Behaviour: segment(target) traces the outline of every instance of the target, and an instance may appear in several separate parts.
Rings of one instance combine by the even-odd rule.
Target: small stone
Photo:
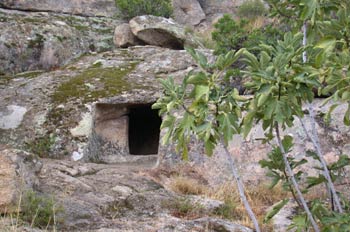
[[[0,111],[0,129],[13,129],[17,128],[21,124],[25,114],[27,111],[28,110],[24,107],[19,106],[15,105],[8,105],[4,111]]]
[[[73,162],[74,161],[78,161],[82,159],[83,157],[83,153],[80,153],[76,151],[74,151],[72,155]]]
[[[120,195],[121,198],[125,198],[131,195],[133,191],[132,189],[126,186],[120,186],[118,185],[114,187],[113,186],[112,191],[119,193],[117,194],[121,194]]]

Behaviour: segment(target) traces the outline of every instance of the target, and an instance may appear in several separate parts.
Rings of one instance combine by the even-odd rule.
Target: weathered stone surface
[[[53,0],[2,0],[0,3],[0,7],[19,10],[30,11],[43,11],[61,13],[65,13],[74,15],[93,16],[97,16],[112,17],[117,13],[117,9],[114,0],[59,0],[61,1]]]
[[[58,14],[39,12],[28,12],[0,9],[0,27],[2,32],[0,35],[0,75],[18,73],[33,70],[48,70],[55,69],[69,62],[87,52],[103,51],[110,50],[114,47],[113,42],[113,31],[116,26],[120,24],[120,21],[115,19],[99,17],[84,17],[62,14]]]
[[[195,231],[211,231],[234,232],[253,232],[253,230],[244,226],[237,224],[221,219],[205,217],[206,218],[194,219],[196,220],[181,221],[167,225],[160,229],[159,231],[163,232],[180,231],[178,232]]]
[[[124,48],[131,47],[129,46],[141,45],[142,43],[132,32],[128,23],[123,23],[125,24],[118,25],[115,30],[114,35],[114,43],[117,47]]]
[[[27,109],[23,107],[15,105],[11,105],[4,107],[0,107],[0,128],[3,129],[14,129],[18,127],[21,123],[25,114],[27,111]]]
[[[130,156],[127,147],[127,127],[117,127],[126,121],[118,121],[114,110],[110,114],[105,110],[99,124],[98,120],[92,122],[94,113],[95,104],[108,105],[112,108],[119,105],[153,103],[161,93],[158,78],[163,78],[169,75],[173,76],[177,82],[181,82],[182,78],[189,72],[198,68],[189,54],[182,50],[173,50],[151,46],[137,46],[126,49],[118,49],[114,51],[85,56],[62,69],[46,73],[26,73],[31,77],[20,76],[7,80],[0,84],[0,95],[5,97],[0,99],[0,105],[5,108],[11,105],[17,105],[27,109],[19,126],[15,128],[0,128],[0,143],[13,145],[15,147],[40,147],[42,155],[50,157],[63,157],[75,160],[88,157],[93,158],[95,154],[104,154],[105,158],[103,162],[125,162],[138,160],[144,156]],[[96,131],[97,137],[91,136],[91,141],[87,140],[91,130],[93,135]],[[155,160],[156,156],[148,156],[146,160]],[[92,150],[86,154],[87,143]],[[210,50],[203,50],[209,56]],[[121,147],[124,149],[116,149],[117,144]],[[6,111],[0,107],[0,112]]]
[[[292,219],[298,209],[298,207],[297,203],[293,202],[293,200],[290,200],[272,219],[273,231],[276,232],[284,232],[288,230],[288,228],[292,223]],[[268,211],[272,210],[273,206],[271,206],[271,207]]]
[[[197,0],[173,0],[172,2],[174,10],[174,18],[178,23],[187,25],[191,26],[195,26],[199,24],[202,20],[204,20],[206,16],[201,7],[201,6]]]
[[[149,15],[139,16],[132,19],[129,22],[132,33],[137,37],[143,41],[148,44],[153,45],[175,49],[183,49],[185,45],[195,45],[189,36],[187,36],[183,27],[171,19]]]
[[[266,178],[266,169],[261,168],[258,162],[262,159],[266,158],[272,147],[272,144],[265,144],[260,140],[265,137],[261,124],[253,126],[250,134],[244,139],[241,135],[234,135],[232,140],[229,144],[229,150],[233,157],[243,179],[247,183],[259,184],[263,181],[268,181]],[[350,142],[350,127],[345,126],[342,120],[347,108],[347,104],[342,104],[333,112],[331,121],[329,125],[324,122],[322,117],[329,109],[332,104],[323,105],[324,99],[315,99],[312,104],[316,112],[316,126],[325,158],[328,163],[338,160],[340,154],[345,154],[350,157],[347,149]],[[213,156],[208,158],[204,154],[204,150],[200,143],[194,141],[189,144],[192,163],[199,165],[204,170],[203,174],[209,181],[211,185],[220,185],[232,179],[230,168],[225,157],[223,148],[219,146],[216,149]],[[287,129],[283,134],[287,134],[293,136],[294,140],[294,148],[289,154],[297,159],[305,158],[306,150],[313,150],[313,145],[308,139],[298,119],[295,119],[293,127]],[[165,163],[174,163],[179,162],[179,156],[171,146],[160,149],[160,158],[165,160]],[[309,175],[318,175],[318,171],[312,167],[320,165],[316,161],[309,157],[306,159],[310,162],[298,168]],[[348,169],[337,183],[337,185],[340,189],[344,184],[342,180],[350,177],[350,173]],[[309,134],[311,129],[310,120],[309,116],[305,114],[305,121]],[[303,174],[302,178],[307,177]]]
[[[212,228],[212,231],[235,231],[250,232],[250,229],[225,220],[205,216],[194,220],[187,220],[173,216],[170,209],[165,205],[174,201],[178,201],[181,196],[167,190],[157,183],[151,180],[143,174],[150,167],[151,163],[120,165],[112,165],[85,163],[72,163],[68,161],[62,161],[46,159],[39,175],[41,185],[38,189],[48,195],[54,195],[58,200],[57,204],[62,205],[64,209],[64,220],[63,224],[59,224],[58,228],[63,231],[165,231],[177,231],[184,232],[200,228]],[[198,197],[188,196],[185,198],[202,205],[203,209],[208,215],[211,215],[215,207],[213,207],[224,203]]]
[[[23,151],[11,149],[6,149],[4,150],[0,150],[0,213],[12,213],[17,211],[20,197],[23,192],[37,186],[39,182],[38,183],[37,173],[40,171],[42,164],[34,155],[27,153]]]

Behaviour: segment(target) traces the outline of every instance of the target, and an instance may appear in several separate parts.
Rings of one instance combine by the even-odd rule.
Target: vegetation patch
[[[36,70],[34,71],[28,71],[16,74],[15,77],[18,78],[24,78],[31,79],[36,77],[42,74],[43,73],[45,72],[41,70]]]
[[[80,99],[82,103],[91,102],[96,100],[100,98],[117,95],[123,91],[127,91],[139,86],[130,82],[123,78],[134,69],[137,63],[132,63],[127,66],[117,67],[109,67],[105,68],[96,66],[91,67],[72,78],[68,81],[60,85],[56,91],[52,96],[53,102],[59,104],[67,102],[69,100],[75,100]]]
[[[62,205],[58,204],[54,198],[50,196],[39,195],[37,192],[31,191],[27,191],[29,192],[25,192],[23,197],[21,200],[21,210],[20,219],[26,222],[30,223],[31,226],[46,229],[50,226],[56,227],[58,224],[63,222],[62,214],[64,213],[64,209]]]
[[[117,7],[121,10],[122,14],[122,16],[126,19],[130,19],[137,16],[144,15],[152,15],[164,17],[169,18],[171,15],[173,11],[172,5],[170,0],[115,0],[116,4]]]
[[[40,137],[25,143],[25,150],[26,150],[42,158],[46,158],[49,157],[49,154],[51,150],[51,148],[54,144],[55,142],[55,138],[54,136],[46,135],[47,136]]]
[[[249,1],[245,1],[239,6],[238,11],[238,16],[242,18],[255,19],[258,17],[263,16],[268,12],[264,4],[261,0],[247,0]]]
[[[177,198],[173,201],[170,201],[162,202],[162,206],[165,208],[169,209],[172,216],[180,218],[189,219],[194,219],[199,218],[205,216],[205,212],[204,208],[201,204],[197,203],[193,203],[190,199],[186,198],[183,198],[179,197],[181,198]]]
[[[175,176],[177,177],[172,177],[170,181],[170,187],[173,191],[181,194],[190,195],[199,195],[204,194],[206,190],[206,186],[200,183],[199,182],[198,180],[187,177],[181,176]]]

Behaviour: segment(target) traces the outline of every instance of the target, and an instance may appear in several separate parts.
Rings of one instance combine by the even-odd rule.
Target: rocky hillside
[[[187,74],[201,69],[184,49],[187,44],[196,47],[212,62],[215,58],[211,50],[203,48],[191,31],[207,31],[216,20],[225,13],[233,14],[243,1],[221,0],[173,0],[173,19],[150,16],[140,16],[127,21],[123,19],[113,0],[0,0],[0,231],[46,231],[46,226],[54,231],[90,231],[101,232],[124,231],[157,231],[161,232],[180,231],[253,231],[242,211],[237,210],[239,203],[227,201],[224,194],[232,193],[230,169],[219,146],[212,157],[205,157],[202,144],[192,141],[189,145],[190,162],[183,164],[173,144],[165,146],[160,142],[166,131],[160,129],[161,117],[150,107],[163,93],[159,81],[170,76],[179,84]],[[264,132],[257,124],[247,138],[237,135],[229,144],[229,151],[237,162],[243,179],[254,197],[262,192],[272,198],[281,194],[259,189],[266,174],[258,163],[272,147],[261,142]],[[350,129],[342,124],[341,119],[345,104],[334,110],[335,118],[329,125],[323,122],[320,116],[329,110],[330,104],[323,105],[319,99],[313,103],[317,114],[317,127],[328,163],[336,161],[340,154],[350,154]],[[307,148],[311,147],[300,125],[297,124],[286,133],[293,135],[296,145],[293,153],[296,157]],[[266,231],[286,231],[293,208],[293,201],[277,221],[267,226]],[[38,219],[49,219],[45,213],[37,218],[30,218],[41,204],[48,204],[49,212],[53,208],[57,209],[54,220],[44,220],[44,224],[35,225]],[[338,189],[349,189],[348,172],[344,171],[337,185]],[[257,205],[256,210],[262,215],[268,210],[266,206]],[[302,170],[308,171],[315,164],[311,163]]]

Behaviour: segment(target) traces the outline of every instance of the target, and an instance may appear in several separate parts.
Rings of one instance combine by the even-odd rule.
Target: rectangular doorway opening
[[[158,114],[158,110],[154,110],[151,108],[152,104],[138,104],[136,105],[130,105],[128,108],[129,124],[128,131],[129,153],[132,155],[149,155],[158,153],[159,140],[160,134],[161,118]]]

